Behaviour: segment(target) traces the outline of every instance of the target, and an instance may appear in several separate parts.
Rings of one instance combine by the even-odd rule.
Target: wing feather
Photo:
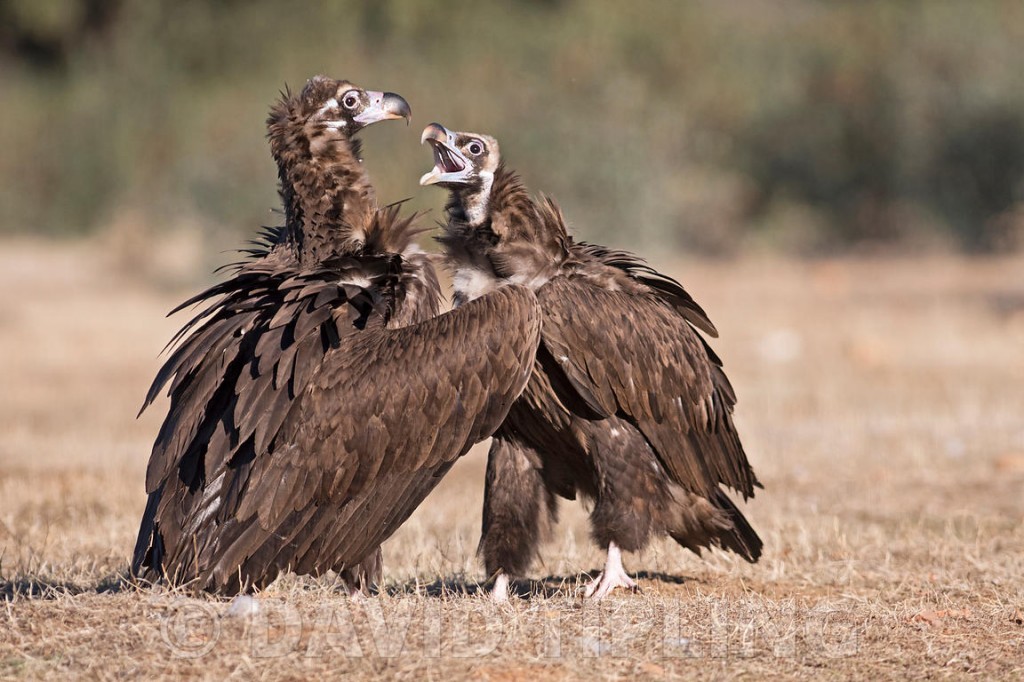
[[[619,414],[635,423],[654,448],[674,480],[688,490],[708,497],[723,483],[749,497],[757,483],[731,420],[735,397],[716,357],[693,327],[690,319],[699,308],[687,308],[690,314],[683,315],[678,307],[655,294],[645,295],[602,288],[583,278],[556,277],[545,285],[538,294],[545,316],[541,345],[553,356],[580,399],[603,417]],[[579,402],[562,399],[568,405]]]
[[[718,331],[703,309],[682,286],[677,280],[656,270],[645,262],[642,258],[630,252],[612,249],[600,245],[584,242],[577,242],[572,245],[574,249],[593,257],[607,265],[622,270],[635,280],[641,282],[655,291],[660,298],[668,303],[685,319],[695,327],[714,338],[718,338]]]
[[[357,463],[359,453],[352,453],[334,441],[337,430],[324,434],[315,426],[320,422],[368,425],[373,417],[387,433],[403,433],[389,444],[389,465],[402,472],[455,459],[461,446],[489,436],[522,388],[533,361],[540,321],[533,294],[520,287],[507,287],[427,322],[395,330],[384,329],[354,336],[348,346],[328,356],[303,401],[326,412],[326,419],[308,419],[298,415],[282,427],[281,437],[301,444],[310,459],[321,456],[331,459],[332,467]],[[509,353],[489,353],[490,344],[499,342]],[[414,402],[403,398],[408,394],[428,397],[425,401]],[[447,418],[451,430],[435,428]]]

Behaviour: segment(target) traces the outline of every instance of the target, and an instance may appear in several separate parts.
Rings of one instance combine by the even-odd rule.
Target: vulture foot
[[[636,581],[629,577],[622,564],[621,551],[613,541],[609,544],[605,569],[601,574],[590,582],[585,593],[586,597],[595,601],[600,601],[618,586],[634,590],[639,590]]]
[[[509,578],[507,574],[503,573],[499,573],[495,578],[494,585],[490,592],[490,600],[496,604],[503,604],[508,603],[509,599],[508,593],[509,591]]]

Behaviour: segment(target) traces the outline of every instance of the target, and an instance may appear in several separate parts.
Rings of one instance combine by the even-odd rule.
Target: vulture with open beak
[[[536,293],[542,312],[541,340],[529,384],[494,436],[488,459],[481,550],[489,575],[495,576],[493,599],[507,600],[509,577],[525,572],[536,553],[541,533],[556,516],[556,495],[573,500],[578,494],[593,502],[591,521],[594,540],[607,550],[605,570],[587,588],[587,596],[600,600],[616,587],[636,587],[622,566],[621,551],[638,551],[656,534],[666,534],[695,553],[712,546],[730,550],[755,563],[763,543],[722,487],[751,498],[759,483],[747,459],[731,418],[736,397],[719,360],[699,332],[718,334],[705,313],[677,281],[659,273],[632,254],[572,240],[557,206],[550,199],[532,200],[516,175],[502,164],[497,140],[486,135],[450,131],[433,123],[423,131],[422,141],[431,144],[435,165],[420,181],[448,188],[447,223],[441,238],[453,276],[456,306],[467,306],[509,286],[525,286]]]
[[[379,547],[412,512],[459,456],[498,427],[528,378],[539,335],[539,313],[533,292],[514,286],[438,317],[439,287],[429,257],[416,246],[412,218],[399,218],[397,206],[379,208],[352,136],[375,121],[410,117],[409,105],[396,94],[367,91],[348,82],[316,76],[297,96],[286,92],[270,112],[267,135],[278,167],[285,226],[270,230],[229,277],[177,307],[203,306],[172,340],[174,348],[147,395],[143,410],[166,388],[170,397],[169,410],[154,444],[146,475],[148,499],[132,561],[132,574],[144,582],[164,581],[227,595],[265,586],[284,570],[310,575],[335,570],[352,586],[380,579]]]

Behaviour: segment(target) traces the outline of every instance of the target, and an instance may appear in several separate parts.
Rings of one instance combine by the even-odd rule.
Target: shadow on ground
[[[50,599],[87,594],[118,593],[127,590],[147,588],[133,583],[127,572],[109,575],[95,584],[83,584],[34,576],[21,576],[0,582],[0,600],[11,602],[17,599]],[[482,582],[461,576],[447,578],[440,577],[431,582],[416,580],[390,584],[374,593],[382,592],[392,597],[411,596],[415,595],[436,598],[464,597],[487,594],[493,585],[491,581]],[[600,573],[595,570],[576,575],[550,576],[538,579],[517,580],[510,582],[510,593],[522,599],[540,598],[575,597],[581,595],[590,579]],[[678,585],[702,581],[696,577],[673,575],[660,572],[642,571],[634,575],[639,580]],[[346,593],[344,586],[339,583],[338,592]],[[316,579],[306,578],[314,583],[308,587],[315,588]]]
[[[73,596],[88,593],[116,593],[132,588],[131,584],[126,573],[107,576],[94,585],[83,585],[67,581],[56,580],[33,576],[22,576],[7,580],[0,581],[0,600],[7,601],[13,601],[20,598],[39,599],[55,599],[66,596]]]
[[[590,579],[600,574],[600,570],[593,570],[578,575],[550,576],[534,580],[515,580],[510,583],[510,593],[522,599],[541,598],[548,599],[556,597],[575,597],[581,595]],[[481,582],[463,577],[441,578],[429,583],[414,580],[388,586],[384,589],[389,596],[401,596],[415,594],[438,598],[461,596],[471,596],[488,593],[493,585],[492,581]],[[641,571],[634,576],[640,580],[680,585],[692,582],[701,582],[697,577],[673,575],[661,572]]]

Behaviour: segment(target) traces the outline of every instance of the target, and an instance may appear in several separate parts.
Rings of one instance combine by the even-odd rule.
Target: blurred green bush
[[[317,71],[404,94],[414,107],[414,126],[380,126],[365,132],[367,164],[386,201],[412,196],[416,208],[438,208],[444,197],[415,185],[431,156],[417,145],[419,129],[431,120],[497,135],[508,163],[520,169],[530,187],[556,196],[579,235],[622,245],[723,254],[750,247],[823,254],[849,248],[914,248],[935,243],[986,252],[1019,245],[1024,221],[1024,3],[1014,0],[871,2],[820,2],[809,0],[702,2],[583,0],[482,3],[465,0],[377,0],[369,2],[7,0],[0,5],[0,231],[84,234],[133,215],[154,230],[192,224],[236,237],[275,219],[275,173],[263,139],[265,111],[286,82],[296,88]]]

